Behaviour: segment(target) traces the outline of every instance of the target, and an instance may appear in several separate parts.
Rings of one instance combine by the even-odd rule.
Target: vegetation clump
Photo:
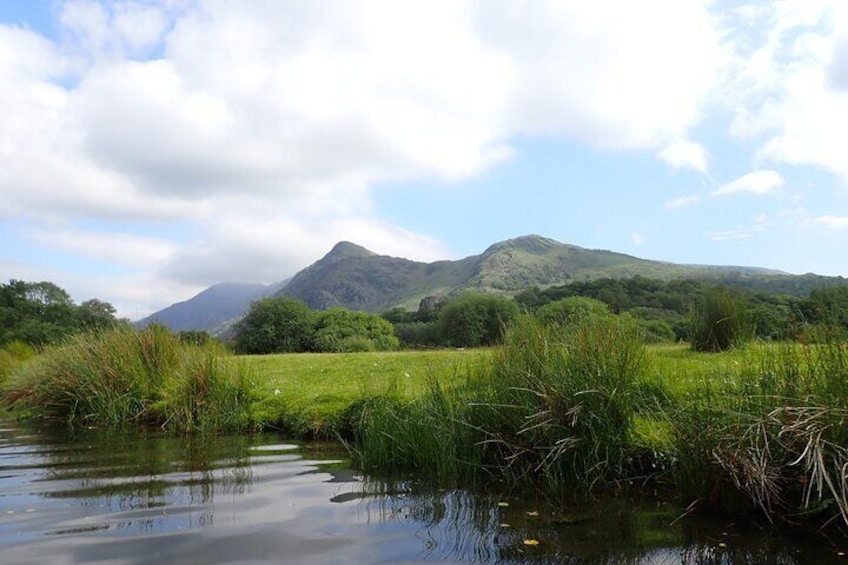
[[[437,476],[476,476],[482,473],[512,481],[541,479],[549,488],[560,490],[570,487],[590,488],[596,484],[607,484],[623,475],[629,455],[634,407],[634,388],[641,371],[644,348],[634,324],[624,318],[590,316],[571,326],[546,325],[526,317],[507,330],[504,345],[476,367],[461,386],[447,387],[435,381],[424,395],[408,403],[370,404],[359,422],[359,450],[365,465],[424,470]],[[434,444],[422,438],[439,438]]]
[[[74,304],[70,296],[65,290],[50,282],[29,282],[11,279],[8,284],[0,284],[0,346],[18,341],[31,346],[40,346],[59,342],[69,336],[80,332],[107,329],[115,326],[118,322],[115,317],[115,309],[111,304],[95,299],[85,301],[79,305]]]
[[[727,288],[716,287],[705,291],[691,306],[688,314],[689,330],[689,337],[692,348],[698,351],[718,352],[742,345],[751,340],[752,336],[748,322],[745,301],[739,293]]]
[[[140,332],[124,326],[108,332],[80,334],[62,345],[48,348],[40,355],[14,372],[5,385],[4,402],[32,414],[80,425],[125,426],[158,425],[165,429],[184,431],[219,431],[244,429],[252,424],[249,382],[240,366],[224,358],[221,350],[213,346],[201,347],[183,344],[164,327],[151,326]]]
[[[444,343],[457,347],[473,347],[488,346],[500,343],[506,330],[520,316],[517,304],[511,299],[493,294],[465,293],[449,301],[440,309],[437,320],[437,331]]]
[[[669,419],[675,440],[679,490],[685,498],[728,510],[758,509],[766,518],[790,523],[809,522],[827,523],[836,517],[848,526],[848,413],[848,344],[822,336],[822,343],[811,346],[775,345],[748,357],[730,375],[717,375],[696,389]]]
[[[335,308],[325,311],[313,311],[304,303],[288,297],[278,296],[254,301],[247,314],[235,327],[234,345],[237,351],[248,354],[263,354],[297,352],[341,352],[393,350],[400,346],[390,323],[378,315],[362,312],[355,312],[342,308]]]

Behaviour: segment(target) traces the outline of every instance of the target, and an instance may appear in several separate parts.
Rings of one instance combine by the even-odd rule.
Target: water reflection
[[[237,562],[348,563],[448,562],[475,563],[796,563],[838,561],[837,548],[818,539],[811,545],[784,538],[770,538],[721,521],[675,520],[680,511],[672,506],[643,500],[597,500],[593,504],[557,505],[494,493],[434,489],[413,481],[364,481],[334,444],[290,444],[270,435],[211,438],[178,438],[154,434],[106,434],[93,430],[70,435],[62,431],[36,430],[0,421],[0,561],[12,563],[83,563],[105,561],[120,563],[220,563]],[[526,545],[525,540],[538,540],[538,545]]]

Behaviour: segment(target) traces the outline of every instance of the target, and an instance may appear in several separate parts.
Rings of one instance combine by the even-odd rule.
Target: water
[[[667,504],[620,499],[570,507],[554,506],[505,494],[427,488],[414,481],[380,482],[366,479],[352,470],[344,452],[332,444],[295,444],[269,434],[252,437],[178,438],[153,434],[115,435],[89,430],[73,434],[30,428],[15,422],[0,420],[0,563],[229,563],[233,562],[326,564],[361,563],[773,563],[780,564],[841,562],[841,539],[835,542],[816,536],[806,539],[775,538],[722,521],[688,518],[675,521],[681,510]]]

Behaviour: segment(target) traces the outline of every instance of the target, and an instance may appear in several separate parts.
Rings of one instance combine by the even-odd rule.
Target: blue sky
[[[687,263],[762,266],[792,272],[848,276],[848,20],[848,4],[839,0],[718,1],[676,0],[519,1],[513,0],[404,2],[363,0],[330,2],[187,0],[31,0],[0,3],[0,279],[53,280],[79,301],[94,297],[113,302],[123,316],[138,318],[222,281],[276,283],[318,259],[340,240],[353,241],[380,253],[426,261],[475,255],[494,242],[531,233],[590,248],[610,249],[652,259]]]

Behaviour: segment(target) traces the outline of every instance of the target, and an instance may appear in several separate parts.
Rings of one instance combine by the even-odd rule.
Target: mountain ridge
[[[695,265],[650,260],[608,250],[590,249],[531,234],[494,243],[479,254],[456,260],[442,260],[428,263],[378,254],[349,241],[340,241],[325,255],[287,280],[275,285],[246,285],[232,300],[210,291],[221,285],[214,285],[191,299],[171,306],[144,319],[164,323],[174,330],[195,329],[219,332],[221,327],[245,314],[252,300],[269,296],[289,296],[303,301],[316,310],[339,306],[355,310],[379,312],[395,307],[415,310],[421,299],[430,296],[445,298],[467,290],[511,295],[534,286],[546,287],[599,278],[628,278],[636,276],[666,280],[681,278],[703,279],[769,292],[803,295],[813,288],[848,284],[844,278],[813,275],[795,275],[759,267]],[[176,308],[181,325],[173,328],[168,321]],[[200,315],[205,309],[220,312],[218,316]],[[215,300],[232,302],[226,308]],[[194,320],[189,320],[192,311],[197,313]]]

